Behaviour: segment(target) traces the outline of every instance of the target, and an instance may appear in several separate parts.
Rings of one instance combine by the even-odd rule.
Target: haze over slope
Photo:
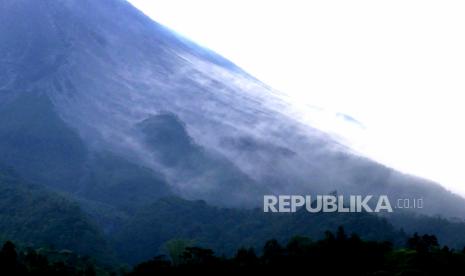
[[[290,194],[338,192],[356,194],[388,194],[394,197],[424,198],[425,208],[419,211],[431,214],[442,213],[448,216],[464,216],[465,201],[433,183],[403,175],[363,157],[358,156],[323,132],[300,122],[293,117],[294,111],[277,93],[225,59],[174,34],[146,17],[124,0],[0,0],[0,126],[0,161],[13,167],[24,178],[46,184],[59,191],[64,191],[87,206],[103,205],[109,208],[133,209],[167,195],[176,194],[189,199],[204,199],[213,204],[241,207],[260,206],[263,194]]]

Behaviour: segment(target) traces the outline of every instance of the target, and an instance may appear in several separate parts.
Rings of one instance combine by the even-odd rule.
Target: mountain
[[[192,199],[201,199],[227,206],[259,206],[263,194],[326,192],[337,190],[341,193],[384,194],[424,198],[427,213],[447,213],[452,216],[463,216],[464,200],[451,194],[436,184],[402,174],[355,154],[325,133],[302,123],[292,116],[292,109],[277,93],[225,59],[175,34],[149,19],[125,1],[111,0],[42,0],[1,0],[0,50],[3,54],[0,60],[0,70],[4,73],[0,81],[1,162],[11,165],[22,177],[43,183],[81,198],[127,208],[130,203],[139,204],[173,193]],[[107,163],[117,163],[131,172],[120,177],[121,168]],[[99,181],[99,170],[105,170],[105,181]]]
[[[144,209],[164,198],[176,196],[192,201],[205,200],[209,205],[241,209],[261,206],[264,194],[305,194],[326,193],[336,190],[341,194],[379,195],[386,194],[395,202],[397,198],[423,198],[424,208],[414,210],[421,214],[465,218],[465,200],[430,181],[403,174],[355,153],[330,135],[301,121],[292,107],[280,94],[251,76],[228,60],[180,36],[151,20],[124,0],[0,0],[0,110],[0,162],[12,168],[23,181],[41,184],[43,189],[62,195],[90,217],[105,235],[130,240],[144,224],[137,219]],[[150,243],[142,237],[135,246],[160,245],[159,241]],[[184,224],[195,224],[194,218],[182,217]],[[145,217],[163,222],[156,214]]]

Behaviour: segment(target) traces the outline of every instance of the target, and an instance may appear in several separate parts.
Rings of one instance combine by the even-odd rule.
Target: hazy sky
[[[346,132],[347,136],[367,154],[396,168],[435,180],[452,190],[465,196],[465,1],[422,1],[396,0],[384,1],[368,0],[364,1],[256,0],[129,0],[157,21],[205,46],[223,55],[266,83],[292,96],[299,105],[306,103],[324,108],[329,111],[349,114],[363,123],[367,128],[356,133]]]

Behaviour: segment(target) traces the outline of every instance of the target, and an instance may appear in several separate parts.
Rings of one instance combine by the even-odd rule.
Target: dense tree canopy
[[[305,237],[294,237],[286,245],[282,245],[276,240],[270,240],[266,242],[262,250],[261,255],[257,255],[253,249],[240,248],[234,257],[228,258],[215,256],[212,250],[196,247],[186,247],[180,263],[174,264],[166,256],[158,256],[149,261],[137,265],[129,275],[133,276],[144,275],[162,275],[192,273],[221,275],[229,273],[239,274],[243,273],[278,274],[287,275],[291,272],[299,273],[307,271],[309,275],[465,275],[465,254],[461,252],[456,252],[446,247],[440,247],[435,236],[431,235],[425,235],[421,236],[416,233],[406,241],[405,247],[395,249],[390,242],[382,242],[364,241],[355,234],[347,235],[341,226],[336,233],[326,232],[325,238],[317,241],[313,241]]]

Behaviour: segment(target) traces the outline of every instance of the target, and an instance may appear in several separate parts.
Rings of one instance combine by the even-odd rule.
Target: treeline
[[[12,242],[6,242],[0,250],[0,275],[48,275],[73,276],[116,275],[123,274],[127,276],[152,275],[194,275],[198,273],[213,275],[225,275],[245,273],[269,274],[274,275],[280,274],[299,273],[310,275],[444,275],[465,275],[465,250],[459,251],[452,250],[445,246],[441,247],[435,235],[421,235],[415,234],[408,238],[403,248],[394,248],[390,242],[365,241],[355,234],[347,235],[341,226],[335,233],[327,231],[324,238],[316,241],[303,237],[294,237],[285,246],[274,240],[269,240],[258,255],[253,248],[240,248],[233,257],[218,256],[210,249],[192,246],[187,246],[190,242],[174,241],[170,246],[169,257],[162,255],[156,257],[151,260],[135,266],[131,272],[125,273],[121,270],[117,273],[99,268],[89,258],[83,258],[68,251],[47,251],[30,249],[18,250]]]
[[[96,267],[92,260],[86,257],[81,257],[69,251],[64,250],[62,251],[49,250],[43,249],[37,250],[30,248],[22,250],[18,250],[12,242],[6,241],[0,251],[0,275],[5,276],[19,276],[26,275],[49,276],[92,276],[102,274]],[[107,272],[102,273],[107,274]]]
[[[246,273],[266,273],[274,275],[278,274],[289,275],[290,272],[312,275],[465,275],[465,252],[459,252],[440,246],[436,237],[432,235],[421,235],[415,234],[406,241],[405,248],[394,248],[390,242],[384,242],[364,241],[355,234],[347,235],[341,226],[336,233],[326,232],[323,239],[315,241],[305,237],[296,237],[290,240],[287,245],[282,245],[275,240],[268,241],[264,246],[261,254],[257,255],[254,249],[243,248],[238,250],[234,257],[230,258],[216,256],[212,250],[198,247],[186,247],[177,257],[170,254],[170,258],[162,255],[134,267],[133,271],[128,276],[149,275],[195,275],[196,273],[220,275]]]

